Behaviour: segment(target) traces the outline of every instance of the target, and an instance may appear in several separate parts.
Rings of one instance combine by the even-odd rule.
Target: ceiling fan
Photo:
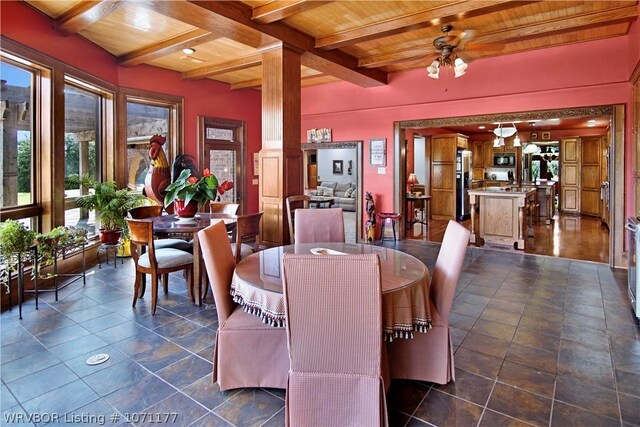
[[[427,68],[428,76],[435,79],[439,78],[440,67],[446,66],[454,68],[454,77],[457,78],[465,74],[468,66],[463,60],[456,55],[454,51],[458,48],[463,39],[471,38],[472,32],[467,31],[452,35],[453,25],[446,24],[441,27],[444,35],[436,38],[433,42],[434,47],[442,54]]]

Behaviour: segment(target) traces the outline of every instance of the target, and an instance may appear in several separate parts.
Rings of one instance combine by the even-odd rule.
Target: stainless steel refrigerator
[[[459,222],[470,218],[470,206],[468,190],[471,188],[471,181],[472,177],[471,170],[471,151],[467,150],[458,150],[456,157],[456,218]]]

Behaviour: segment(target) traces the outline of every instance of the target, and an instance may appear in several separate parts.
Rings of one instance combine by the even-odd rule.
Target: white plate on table
[[[310,252],[315,255],[347,255],[346,253],[330,249],[324,248],[312,248],[311,247]]]

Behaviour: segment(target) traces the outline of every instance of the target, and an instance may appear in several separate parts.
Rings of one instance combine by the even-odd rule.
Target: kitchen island
[[[512,188],[531,188],[536,190],[537,204],[539,204],[539,210],[537,213],[540,219],[544,219],[545,224],[550,224],[555,214],[555,205],[556,185],[556,181],[541,180],[533,182],[511,183],[506,186]]]
[[[471,208],[471,231],[470,242],[480,246],[485,243],[491,243],[503,245],[515,245],[516,249],[524,250],[525,240],[525,232],[527,225],[528,205],[535,201],[536,189],[524,187],[503,188],[491,187],[485,187],[476,189],[468,190]],[[475,217],[477,204],[480,208],[479,217],[479,226],[476,230]]]

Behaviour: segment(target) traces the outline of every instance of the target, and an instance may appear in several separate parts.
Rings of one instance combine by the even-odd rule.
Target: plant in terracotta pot
[[[195,215],[199,206],[204,209],[207,203],[215,199],[218,186],[218,180],[208,169],[204,169],[202,178],[191,176],[191,171],[187,169],[183,170],[178,178],[166,188],[165,201],[165,206],[169,206],[173,202],[175,214],[183,218],[189,218]]]
[[[97,181],[89,174],[80,176],[76,175],[72,175],[67,178],[67,182],[76,185],[82,186],[90,190],[90,194],[84,195],[76,198],[76,206],[96,211],[96,219],[100,221],[100,239],[102,243],[109,244],[113,244],[117,243],[122,235],[127,233],[128,229],[125,217],[130,209],[146,204],[148,200],[145,196],[133,192],[128,189],[118,189],[114,181],[101,182]]]

